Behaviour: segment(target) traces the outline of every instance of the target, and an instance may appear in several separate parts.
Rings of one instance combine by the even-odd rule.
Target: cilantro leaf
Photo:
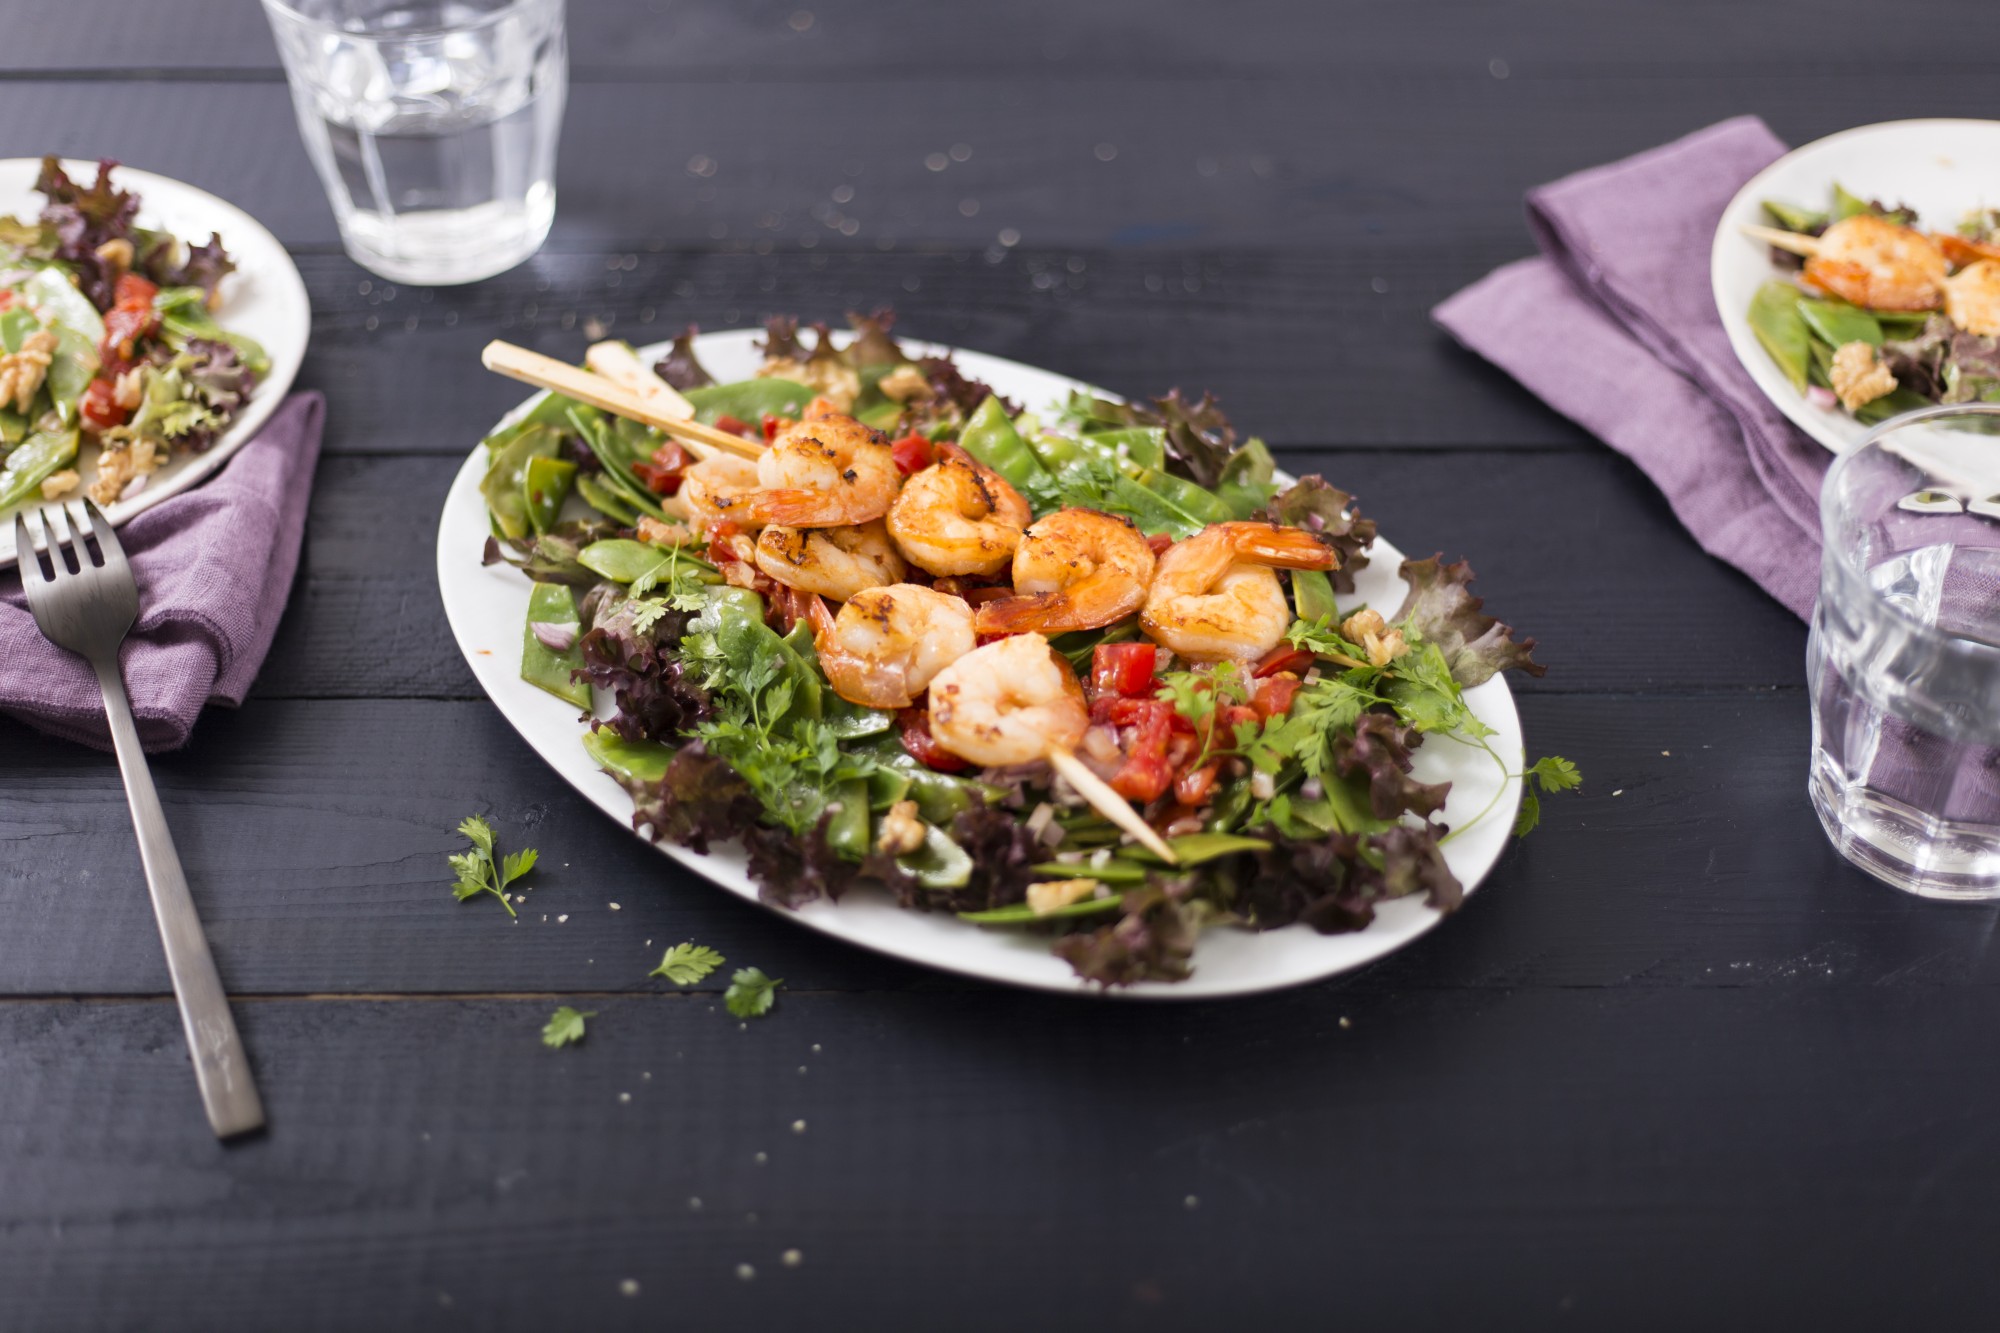
[[[726,961],[722,954],[710,948],[685,941],[667,950],[660,963],[649,975],[663,977],[677,985],[688,986],[700,982]]]
[[[1524,786],[1521,802],[1514,830],[1515,837],[1522,837],[1538,826],[1540,817],[1540,802],[1538,796],[1531,790]]]
[[[542,1030],[542,1041],[547,1047],[556,1048],[579,1042],[585,1037],[585,1020],[596,1016],[595,1011],[581,1012],[565,1004],[556,1009]]]
[[[768,1013],[775,1002],[775,991],[784,981],[770,978],[759,969],[753,967],[736,970],[724,997],[726,1007],[731,1014],[739,1018],[759,1017]]]
[[[1552,794],[1575,789],[1581,785],[1582,776],[1575,764],[1561,756],[1546,756],[1527,768],[1522,775],[1523,789],[1521,804],[1514,831],[1517,837],[1524,836],[1538,826],[1541,809],[1540,800],[1534,789],[1538,785],[1544,793]]]
[[[500,900],[511,917],[517,914],[504,888],[529,871],[537,862],[538,854],[533,848],[506,855],[497,870],[494,859],[495,839],[491,826],[480,816],[473,815],[463,820],[458,827],[459,833],[473,843],[473,847],[465,852],[448,854],[447,860],[456,877],[452,892],[457,901],[465,902],[483,893],[490,893]]]

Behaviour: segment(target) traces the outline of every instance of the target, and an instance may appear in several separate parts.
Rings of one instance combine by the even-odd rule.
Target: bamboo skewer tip
[[[1052,747],[1047,756],[1049,764],[1099,812],[1169,864],[1178,864],[1178,857],[1171,847],[1139,814],[1128,802],[1068,750]]]

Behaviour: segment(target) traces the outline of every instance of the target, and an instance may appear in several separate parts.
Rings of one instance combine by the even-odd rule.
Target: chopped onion
[[[552,652],[561,653],[566,652],[574,646],[579,626],[574,622],[561,623],[543,622],[531,622],[529,628],[538,641]]]
[[[1053,819],[1055,811],[1053,806],[1047,802],[1042,802],[1036,806],[1025,822],[1026,831],[1032,836],[1039,838]]]
[[[1195,816],[1188,816],[1170,823],[1164,831],[1167,837],[1176,837],[1188,835],[1200,832],[1202,828],[1202,820]]]
[[[1259,801],[1270,801],[1275,794],[1274,782],[1270,773],[1260,770],[1252,772],[1249,783],[1252,796]]]
[[[1119,761],[1122,757],[1115,729],[1099,725],[1090,727],[1084,735],[1082,747],[1089,758],[1108,763]]]
[[[1301,783],[1300,794],[1306,800],[1317,800],[1324,796],[1324,788],[1319,778],[1311,778]]]
[[[133,477],[124,485],[119,494],[119,500],[127,500],[141,493],[148,485],[151,474],[142,474]]]
[[[1828,388],[1818,385],[1809,385],[1806,391],[1806,399],[1815,406],[1827,409],[1832,409],[1838,405],[1838,400],[1835,394]]]

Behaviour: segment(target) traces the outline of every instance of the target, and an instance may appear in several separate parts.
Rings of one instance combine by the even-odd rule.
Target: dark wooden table
[[[1802,626],[1690,540],[1640,473],[1443,338],[1425,313],[1441,297],[1529,248],[1518,205],[1525,187],[1749,111],[1795,142],[1871,119],[1992,113],[1994,10],[1955,5],[1513,2],[1034,0],[1003,6],[577,0],[557,231],[537,260],[487,284],[430,293],[373,281],[341,255],[261,19],[243,0],[67,0],[12,16],[0,60],[0,154],[109,155],[207,187],[261,216],[296,253],[316,309],[303,385],[327,394],[330,421],[297,588],[255,695],[155,770],[272,1113],[267,1137],[218,1148],[202,1124],[114,768],[104,756],[0,725],[0,1329],[268,1329],[1520,1327],[1932,1327],[1987,1324],[2000,1168],[1987,1128],[2000,1101],[1994,911],[1922,905],[1874,884],[1833,856],[1806,804]],[[1472,556],[1494,608],[1542,640],[1548,678],[1516,684],[1533,751],[1569,754],[1589,777],[1443,929],[1357,975],[1257,1000],[1168,1007],[1079,1002],[968,983],[830,942],[679,871],[564,788],[478,693],[442,621],[431,549],[442,496],[473,438],[521,392],[477,369],[477,348],[496,334],[575,357],[592,319],[631,339],[894,302],[904,331],[1047,365],[1128,392],[1209,387],[1300,470],[1348,484],[1406,550]],[[451,899],[443,858],[470,810],[545,858],[529,920]],[[644,979],[665,944],[693,937],[787,981],[774,1017],[740,1028],[714,988],[675,995]],[[598,1012],[584,1047],[548,1052],[537,1031],[559,1001]]]

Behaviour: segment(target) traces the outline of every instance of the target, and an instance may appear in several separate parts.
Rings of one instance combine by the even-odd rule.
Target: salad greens
[[[1145,636],[1136,616],[1050,641],[1084,679],[1092,724],[1078,753],[1168,841],[1171,863],[1140,845],[1043,766],[977,769],[931,737],[927,708],[869,708],[842,699],[821,667],[811,596],[772,581],[728,522],[697,534],[676,515],[685,451],[653,430],[549,396],[486,441],[487,562],[511,562],[535,582],[524,639],[522,677],[582,708],[597,690],[613,706],[582,738],[591,757],[633,795],[635,827],[698,851],[737,838],[765,898],[792,907],[874,881],[910,910],[955,913],[973,927],[1041,932],[1082,977],[1107,985],[1186,977],[1200,931],[1216,925],[1362,930],[1383,900],[1414,894],[1447,912],[1463,897],[1442,850],[1457,832],[1436,821],[1450,788],[1414,778],[1415,753],[1427,742],[1471,746],[1507,772],[1464,694],[1504,669],[1542,673],[1527,641],[1484,612],[1465,562],[1404,561],[1407,596],[1394,610],[1352,604],[1376,529],[1347,493],[1315,476],[1284,485],[1260,439],[1240,439],[1212,397],[1125,404],[1078,394],[1038,416],[1004,400],[944,358],[906,358],[884,312],[860,318],[843,349],[821,325],[802,340],[796,320],[771,321],[759,378],[718,385],[697,360],[691,329],[655,367],[712,425],[766,433],[819,399],[879,427],[906,475],[954,445],[1023,497],[1035,516],[1081,507],[1125,518],[1160,549],[1219,523],[1258,521],[1304,529],[1339,556],[1334,569],[1285,575],[1287,631],[1263,659],[1204,663],[1176,659]],[[654,973],[686,986],[723,964],[715,951],[677,945]],[[971,600],[1010,592],[1005,576],[934,578],[915,568],[904,577]],[[731,1013],[764,1013],[777,983],[748,968],[729,987]],[[1548,794],[1580,782],[1573,764],[1548,758],[1524,776]],[[1535,826],[1540,801],[1528,792],[1518,828]]]
[[[36,186],[48,202],[34,221],[0,217],[0,509],[81,490],[103,506],[143,488],[150,474],[174,456],[204,450],[227,428],[269,367],[268,356],[252,339],[221,329],[211,314],[220,280],[234,268],[217,237],[193,246],[136,224],[139,198],[112,185],[113,162],[101,162],[92,185],[77,184],[52,156],[45,159]],[[97,447],[93,468],[78,469],[80,447],[88,441]]]
[[[1862,198],[1834,183],[1828,209],[1812,210],[1780,201],[1765,201],[1762,208],[1780,232],[1770,236],[1774,264],[1795,275],[1768,280],[1755,291],[1745,316],[1751,332],[1794,389],[1821,407],[1840,408],[1865,425],[1932,404],[2000,400],[2000,245],[1995,245],[1992,210],[1974,210],[1950,233],[1924,234],[1914,210]]]

